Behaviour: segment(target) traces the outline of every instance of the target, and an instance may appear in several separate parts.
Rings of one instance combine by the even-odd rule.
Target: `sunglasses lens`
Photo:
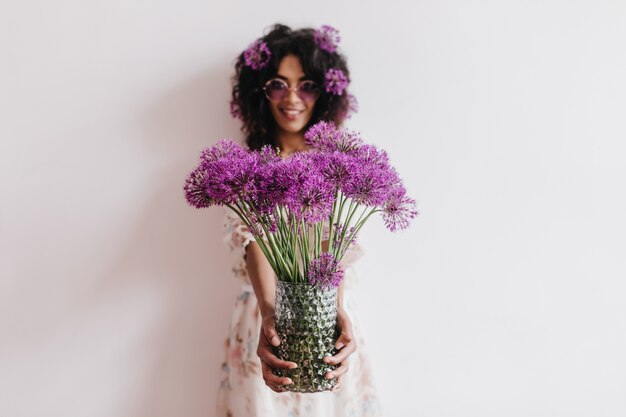
[[[285,95],[287,91],[287,85],[283,82],[279,80],[271,80],[266,86],[265,90],[267,95],[270,100],[276,101],[280,101]]]
[[[301,99],[305,101],[312,101],[316,99],[319,93],[319,89],[316,83],[312,81],[306,81],[299,85],[298,94]]]

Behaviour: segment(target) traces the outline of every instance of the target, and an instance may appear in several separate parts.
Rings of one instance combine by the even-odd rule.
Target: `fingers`
[[[346,359],[334,370],[326,373],[325,377],[328,379],[336,378],[341,377],[348,371],[349,367],[348,359]]]
[[[333,365],[338,364],[346,360],[348,356],[355,352],[357,347],[356,340],[350,336],[343,334],[337,340],[336,346],[342,346],[337,354],[333,356],[328,356],[323,359],[324,362]]]
[[[262,362],[267,362],[271,367],[276,368],[281,368],[292,369],[297,367],[297,363],[282,360],[275,355],[272,350],[272,345],[269,344],[267,340],[263,335],[264,331],[262,327],[258,346],[257,350],[257,354]]]
[[[281,342],[276,331],[274,318],[271,316],[267,316],[269,317],[264,318],[262,326],[262,335],[267,343],[273,346],[278,346]]]
[[[282,385],[287,385],[293,383],[291,379],[287,377],[281,377],[276,375],[272,373],[272,368],[266,363],[262,361],[262,372],[266,385],[276,391],[277,389],[280,390]]]

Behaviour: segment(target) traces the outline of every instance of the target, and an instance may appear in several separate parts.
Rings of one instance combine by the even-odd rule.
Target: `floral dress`
[[[343,297],[344,307],[352,322],[353,332],[357,345],[357,350],[349,356],[349,369],[344,375],[340,389],[334,392],[327,391],[315,393],[275,392],[265,385],[262,375],[260,360],[256,353],[261,327],[261,318],[256,297],[249,279],[244,258],[245,246],[255,238],[234,212],[227,208],[224,220],[225,241],[237,255],[237,260],[233,268],[234,275],[242,284],[241,292],[236,298],[228,336],[225,341],[224,359],[221,368],[221,380],[217,397],[217,417],[365,417],[382,416],[382,409],[373,379],[371,365],[367,356],[366,345],[361,334],[361,326],[356,313],[356,303],[351,293],[351,288],[359,281],[352,264],[364,254],[362,249],[356,242],[347,252],[341,263],[344,269]]]

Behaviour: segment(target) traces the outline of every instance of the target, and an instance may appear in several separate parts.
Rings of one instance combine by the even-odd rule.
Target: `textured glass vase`
[[[290,378],[294,383],[283,386],[284,390],[298,392],[315,392],[331,390],[336,385],[336,378],[328,379],[325,376],[327,372],[336,369],[337,365],[330,365],[322,361],[324,357],[334,355],[337,351],[334,346],[339,334],[336,324],[338,288],[320,289],[308,283],[294,283],[277,280],[276,285],[275,312],[276,327],[281,343],[275,350],[276,355],[283,360],[295,362],[299,367],[292,369],[274,369],[277,375]]]

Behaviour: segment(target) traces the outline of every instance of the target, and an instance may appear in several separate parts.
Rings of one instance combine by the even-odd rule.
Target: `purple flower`
[[[263,69],[269,62],[271,56],[271,52],[265,42],[260,40],[256,40],[256,41],[249,45],[247,49],[243,52],[244,56],[245,64],[255,70]]]
[[[341,38],[338,30],[328,25],[322,25],[319,29],[315,30],[313,35],[315,43],[317,44],[319,48],[328,52],[332,53],[336,51],[338,43],[340,42]]]
[[[206,172],[200,167],[196,167],[187,177],[185,182],[184,189],[186,199],[191,206],[198,208],[204,208],[216,204],[214,200],[210,198],[206,191],[205,185],[206,181]]]
[[[314,223],[330,215],[334,194],[332,185],[325,181],[313,152],[296,152],[289,158],[270,167],[266,175],[268,179],[262,184],[263,189],[262,193],[270,200],[277,204],[285,206],[295,217],[297,222],[302,220],[308,223]]]
[[[349,83],[349,80],[341,69],[331,68],[326,72],[325,77],[325,91],[340,96],[343,94]]]
[[[319,153],[315,154],[316,164],[320,169],[324,179],[332,185],[334,189],[342,189],[346,186],[353,176],[357,173],[359,168],[354,157],[345,153],[334,151],[330,153]]]
[[[404,186],[398,186],[391,191],[387,199],[382,206],[383,209],[382,216],[386,226],[390,231],[394,232],[399,229],[406,229],[409,224],[409,220],[414,218],[419,215],[419,211],[416,208],[415,200],[407,196]]]
[[[342,240],[341,235],[345,228],[344,224],[335,223],[335,227],[333,239],[333,246],[337,248],[340,244],[343,246],[342,251],[343,252],[347,251],[356,241],[355,227],[351,226],[347,231]]]
[[[341,268],[337,260],[328,252],[322,252],[319,257],[312,259],[307,271],[307,276],[309,283],[321,289],[327,289],[339,287],[344,275],[344,271]]]
[[[399,178],[394,168],[389,165],[387,155],[384,150],[378,150],[374,145],[363,145],[356,151],[355,160],[359,167],[350,180],[342,190],[344,194],[359,203],[368,206],[380,206],[387,198],[390,190],[394,188],[399,182]]]
[[[358,132],[353,131],[346,129],[338,129],[333,122],[320,121],[309,128],[304,136],[306,144],[315,149],[322,152],[332,152],[337,151],[345,153],[353,153],[359,149],[363,142]]]
[[[258,157],[252,152],[245,150],[235,142],[228,140],[221,140],[201,153],[201,165],[205,172],[206,188],[207,195],[219,204],[234,204],[238,199],[254,194],[255,184],[254,180],[258,162]]]

